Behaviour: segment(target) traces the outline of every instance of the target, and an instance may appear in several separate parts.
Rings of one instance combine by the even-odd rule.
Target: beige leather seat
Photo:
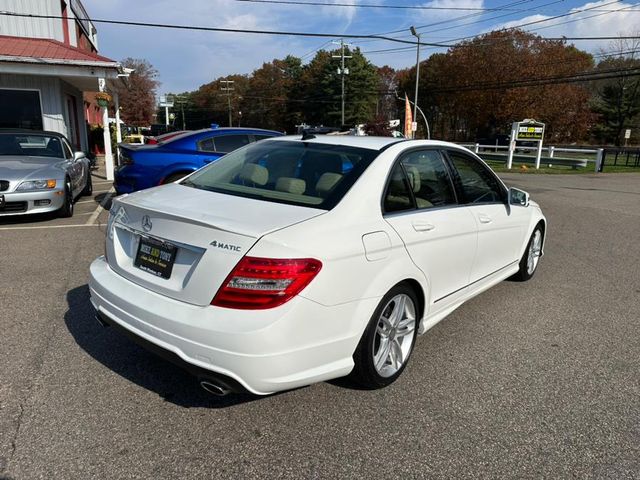
[[[275,186],[275,190],[300,195],[304,193],[306,189],[306,183],[304,180],[290,177],[280,177],[277,181]]]
[[[405,165],[406,170],[408,175],[409,182],[414,194],[416,202],[418,208],[426,208],[434,206],[432,203],[423,198],[420,198],[421,182],[420,173],[416,166],[409,165]]]
[[[264,186],[268,182],[269,174],[268,170],[264,167],[260,165],[254,164],[245,164],[239,173],[239,177],[245,185],[260,186]]]
[[[343,177],[341,174],[328,172],[321,175],[316,184],[316,191],[320,197],[325,198],[333,189]]]

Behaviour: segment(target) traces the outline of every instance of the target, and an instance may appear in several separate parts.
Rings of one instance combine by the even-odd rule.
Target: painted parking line
[[[89,227],[100,226],[97,224],[93,224],[89,225],[85,224],[72,224],[70,225],[54,225],[32,226],[18,226],[4,227],[0,227],[0,230],[30,230],[47,229],[68,228],[85,227]]]
[[[93,200],[86,200],[78,201],[74,203],[75,205],[89,203],[95,203],[95,200],[91,199]]]
[[[115,189],[111,188],[107,193],[96,209],[87,221],[85,225],[94,225],[96,221],[100,214],[104,211],[104,207],[113,195],[115,193]]]

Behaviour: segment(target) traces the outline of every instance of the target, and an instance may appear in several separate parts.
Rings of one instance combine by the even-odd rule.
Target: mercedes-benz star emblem
[[[152,223],[150,218],[148,215],[144,215],[142,218],[142,222],[141,222],[143,230],[146,232],[149,232],[152,228]]]

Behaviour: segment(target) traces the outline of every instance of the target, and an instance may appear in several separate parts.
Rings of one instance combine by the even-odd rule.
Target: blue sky
[[[420,26],[424,42],[443,42],[500,28],[537,21],[576,10],[592,9],[573,15],[524,27],[543,36],[599,36],[638,33],[640,29],[640,7],[638,2],[605,0],[590,2],[570,0],[437,0],[426,1],[406,0],[318,0],[327,3],[350,3],[467,8],[497,8],[511,5],[511,11],[412,10],[342,7],[329,7],[250,3],[231,0],[91,0],[82,0],[89,14],[95,18],[233,28],[337,33],[342,34],[369,34],[403,30],[389,35],[410,39],[409,25]],[[234,73],[249,73],[266,62],[292,54],[309,61],[319,47],[329,48],[331,39],[185,31],[97,24],[100,53],[117,60],[130,56],[147,59],[159,70],[161,85],[159,92],[179,92],[193,90],[217,77]],[[415,64],[415,50],[376,52],[380,50],[404,46],[386,41],[350,40],[352,44],[359,47],[374,64],[401,68]],[[610,41],[579,41],[576,46],[594,52],[609,48]],[[425,48],[421,57],[426,58],[438,49]]]

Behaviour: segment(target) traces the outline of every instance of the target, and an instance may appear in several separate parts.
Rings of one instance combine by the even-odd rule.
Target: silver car
[[[0,130],[0,216],[9,215],[20,215],[58,211],[60,216],[69,217],[73,215],[74,203],[78,196],[92,194],[92,186],[89,160],[83,152],[73,152],[66,138],[57,132],[21,130]]]

